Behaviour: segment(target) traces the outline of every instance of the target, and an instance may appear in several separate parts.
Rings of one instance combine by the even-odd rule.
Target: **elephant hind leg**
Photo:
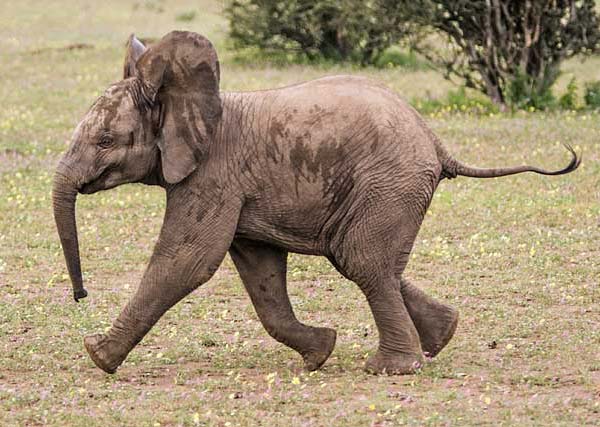
[[[400,292],[395,289],[394,279],[389,279],[384,282],[375,281],[379,289],[361,287],[367,298],[376,323],[379,334],[379,346],[376,354],[368,359],[365,368],[368,372],[374,373],[401,374],[408,374],[413,373],[422,366],[423,357],[418,333],[406,307],[405,302]]]
[[[423,364],[423,353],[421,348],[419,334],[408,311],[401,291],[400,280],[393,275],[393,271],[378,266],[376,262],[367,262],[363,259],[329,257],[330,261],[345,277],[357,284],[367,299],[379,333],[379,345],[376,354],[370,357],[365,366],[366,371],[377,374],[407,374],[414,373]]]
[[[376,354],[369,358],[365,366],[365,371],[376,374],[411,374],[421,367],[423,362],[423,353],[421,348],[419,334],[410,316],[400,289],[400,282],[394,277],[383,278],[375,276],[370,280],[352,279],[351,274],[348,278],[356,282],[367,299],[379,333],[379,344]]]
[[[426,355],[430,357],[434,357],[446,346],[453,336],[457,327],[459,315],[457,310],[434,299],[412,284],[406,278],[400,278],[400,288],[406,306],[410,316],[419,334],[421,346]]]
[[[230,249],[230,254],[253,304],[258,316],[268,333],[278,341],[297,351],[303,357],[306,369],[310,371],[318,369],[328,358],[333,350],[336,340],[336,333],[334,329],[313,327],[301,323],[295,316],[288,296],[286,282],[287,252],[266,244],[243,239],[235,239]]]
[[[407,264],[412,243],[406,244],[398,252],[395,262],[394,274],[408,312],[418,332],[422,351],[429,357],[434,357],[446,346],[453,336],[457,328],[459,315],[457,310],[434,299],[403,277],[403,273]]]
[[[378,199],[375,193],[370,193],[371,198],[366,198],[355,205],[348,216],[348,222],[341,227],[332,242],[330,260],[337,269],[348,279],[356,283],[366,297],[373,315],[379,334],[379,346],[376,354],[367,361],[366,370],[375,373],[400,374],[410,374],[420,367],[424,360],[419,333],[408,309],[410,296],[402,293],[401,278],[430,198],[428,194],[421,195],[419,206],[406,202],[405,197]]]

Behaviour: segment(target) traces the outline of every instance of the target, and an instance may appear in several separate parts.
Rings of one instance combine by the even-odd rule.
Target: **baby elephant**
[[[228,250],[260,319],[270,336],[299,352],[308,370],[318,369],[335,348],[335,330],[305,325],[295,317],[286,288],[287,252],[326,256],[341,274],[359,286],[370,305],[379,334],[379,350],[367,361],[366,370],[375,373],[402,374],[413,372],[422,363],[424,351],[433,357],[451,340],[457,324],[458,312],[426,295],[403,277],[409,254],[436,187],[442,179],[463,176],[490,178],[530,171],[546,175],[560,175],[576,170],[581,160],[569,146],[572,159],[566,168],[554,172],[528,166],[481,170],[461,164],[450,155],[416,112],[392,91],[367,79],[348,76],[329,77],[280,89],[251,92],[219,92],[220,69],[215,49],[205,37],[191,32],[172,32],[148,48],[131,35],[127,48],[123,79],[109,87],[94,103],[74,132],[71,144],[58,165],[53,186],[54,214],[76,299],[84,298],[75,215],[76,194],[89,194],[134,182],[161,186],[166,191],[166,210],[160,235],[138,289],[107,333],[85,337],[85,347],[97,366],[111,374],[167,310],[212,277]]]

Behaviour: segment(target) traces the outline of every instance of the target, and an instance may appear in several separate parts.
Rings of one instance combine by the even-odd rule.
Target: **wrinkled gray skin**
[[[74,132],[72,142],[57,168],[53,192],[54,212],[76,299],[87,296],[82,284],[75,216],[76,193],[89,194],[135,181],[164,187],[168,201],[161,233],[137,291],[106,334],[87,336],[84,343],[92,359],[103,370],[112,374],[166,310],[211,278],[229,251],[263,325],[271,336],[300,353],[308,370],[320,368],[332,351],[336,340],[335,330],[308,326],[296,320],[286,291],[286,260],[288,252],[326,256],[342,275],[358,284],[370,305],[379,333],[379,350],[367,361],[366,370],[376,373],[400,374],[413,372],[422,362],[424,352],[434,357],[451,339],[458,321],[457,311],[430,298],[402,277],[413,243],[439,180],[456,176],[491,177],[531,171],[547,175],[571,172],[580,164],[575,152],[567,168],[551,172],[528,166],[500,169],[476,169],[463,165],[451,157],[413,109],[387,88],[363,78],[344,76],[330,77],[281,89],[242,93],[219,93],[219,68],[216,53],[208,40],[194,33],[172,32],[147,50],[133,35],[128,43],[123,80],[111,86],[92,106]]]

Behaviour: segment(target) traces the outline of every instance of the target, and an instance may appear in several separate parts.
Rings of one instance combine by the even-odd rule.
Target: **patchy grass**
[[[83,350],[82,336],[108,327],[137,286],[160,226],[164,204],[162,192],[136,184],[78,199],[78,215],[83,267],[90,298],[74,304],[50,208],[50,185],[54,167],[74,126],[99,92],[120,75],[123,42],[131,30],[147,37],[158,37],[173,28],[183,28],[176,16],[195,9],[199,15],[183,26],[207,34],[221,50],[224,89],[256,89],[286,84],[332,73],[361,73],[387,83],[408,98],[444,95],[450,86],[433,72],[393,70],[293,67],[283,69],[235,64],[224,47],[225,24],[219,15],[220,3],[175,1],[97,2],[94,7],[67,0],[46,3],[43,11],[32,1],[16,2],[0,20],[0,71],[3,76],[0,132],[0,425],[146,426],[249,425],[324,426],[469,425],[595,425],[600,417],[600,305],[600,117],[592,113],[531,114],[474,116],[442,111],[427,119],[457,158],[481,166],[529,162],[552,168],[563,165],[568,155],[559,142],[573,143],[585,158],[577,173],[556,178],[527,175],[491,180],[458,179],[444,182],[437,191],[413,253],[407,273],[428,292],[458,307],[462,316],[456,336],[446,349],[416,376],[376,377],[362,373],[363,360],[376,349],[377,333],[362,294],[334,271],[325,259],[291,255],[289,279],[292,302],[301,320],[338,329],[338,345],[323,369],[310,375],[302,371],[300,356],[269,338],[259,323],[229,259],[212,280],[168,312],[113,377],[96,369]],[[567,71],[581,82],[592,79],[598,58],[582,64],[570,61]],[[93,48],[61,49],[79,43],[92,44]]]

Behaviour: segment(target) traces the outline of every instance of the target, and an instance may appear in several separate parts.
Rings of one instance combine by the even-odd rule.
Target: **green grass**
[[[144,37],[158,37],[175,27],[201,31],[217,44],[222,61],[223,88],[240,90],[273,87],[334,73],[358,73],[383,81],[408,99],[442,97],[453,87],[433,71],[292,66],[285,68],[237,63],[225,45],[226,24],[220,16],[221,2],[152,0],[129,3],[118,1],[87,3],[72,1],[34,2],[17,2],[0,19],[0,97],[3,101],[0,111],[0,425],[147,426],[219,426],[573,425],[594,425],[600,417],[600,292],[600,115],[588,113],[533,113],[472,115],[440,110],[426,119],[458,159],[481,166],[532,163],[547,167],[563,166],[568,155],[559,143],[572,143],[585,159],[577,173],[557,178],[523,175],[492,180],[458,179],[441,183],[421,231],[406,274],[430,293],[460,309],[461,319],[454,341],[416,376],[378,377],[362,373],[365,358],[376,348],[377,333],[363,295],[335,272],[325,259],[290,255],[290,294],[299,318],[308,324],[333,326],[338,332],[338,345],[323,369],[310,375],[302,371],[300,356],[271,339],[261,327],[229,258],[211,281],[168,312],[113,377],[95,368],[83,349],[82,336],[107,328],[135,289],[149,257],[161,223],[165,196],[158,190],[134,184],[78,200],[78,213],[83,269],[90,297],[79,304],[72,303],[69,283],[51,212],[50,195],[53,169],[75,125],[97,95],[120,76],[123,44],[132,30]],[[560,86],[575,76],[580,84],[596,79],[598,58],[568,62]],[[94,45],[89,49],[60,50],[77,42]],[[196,11],[195,20],[183,21],[177,17]]]

